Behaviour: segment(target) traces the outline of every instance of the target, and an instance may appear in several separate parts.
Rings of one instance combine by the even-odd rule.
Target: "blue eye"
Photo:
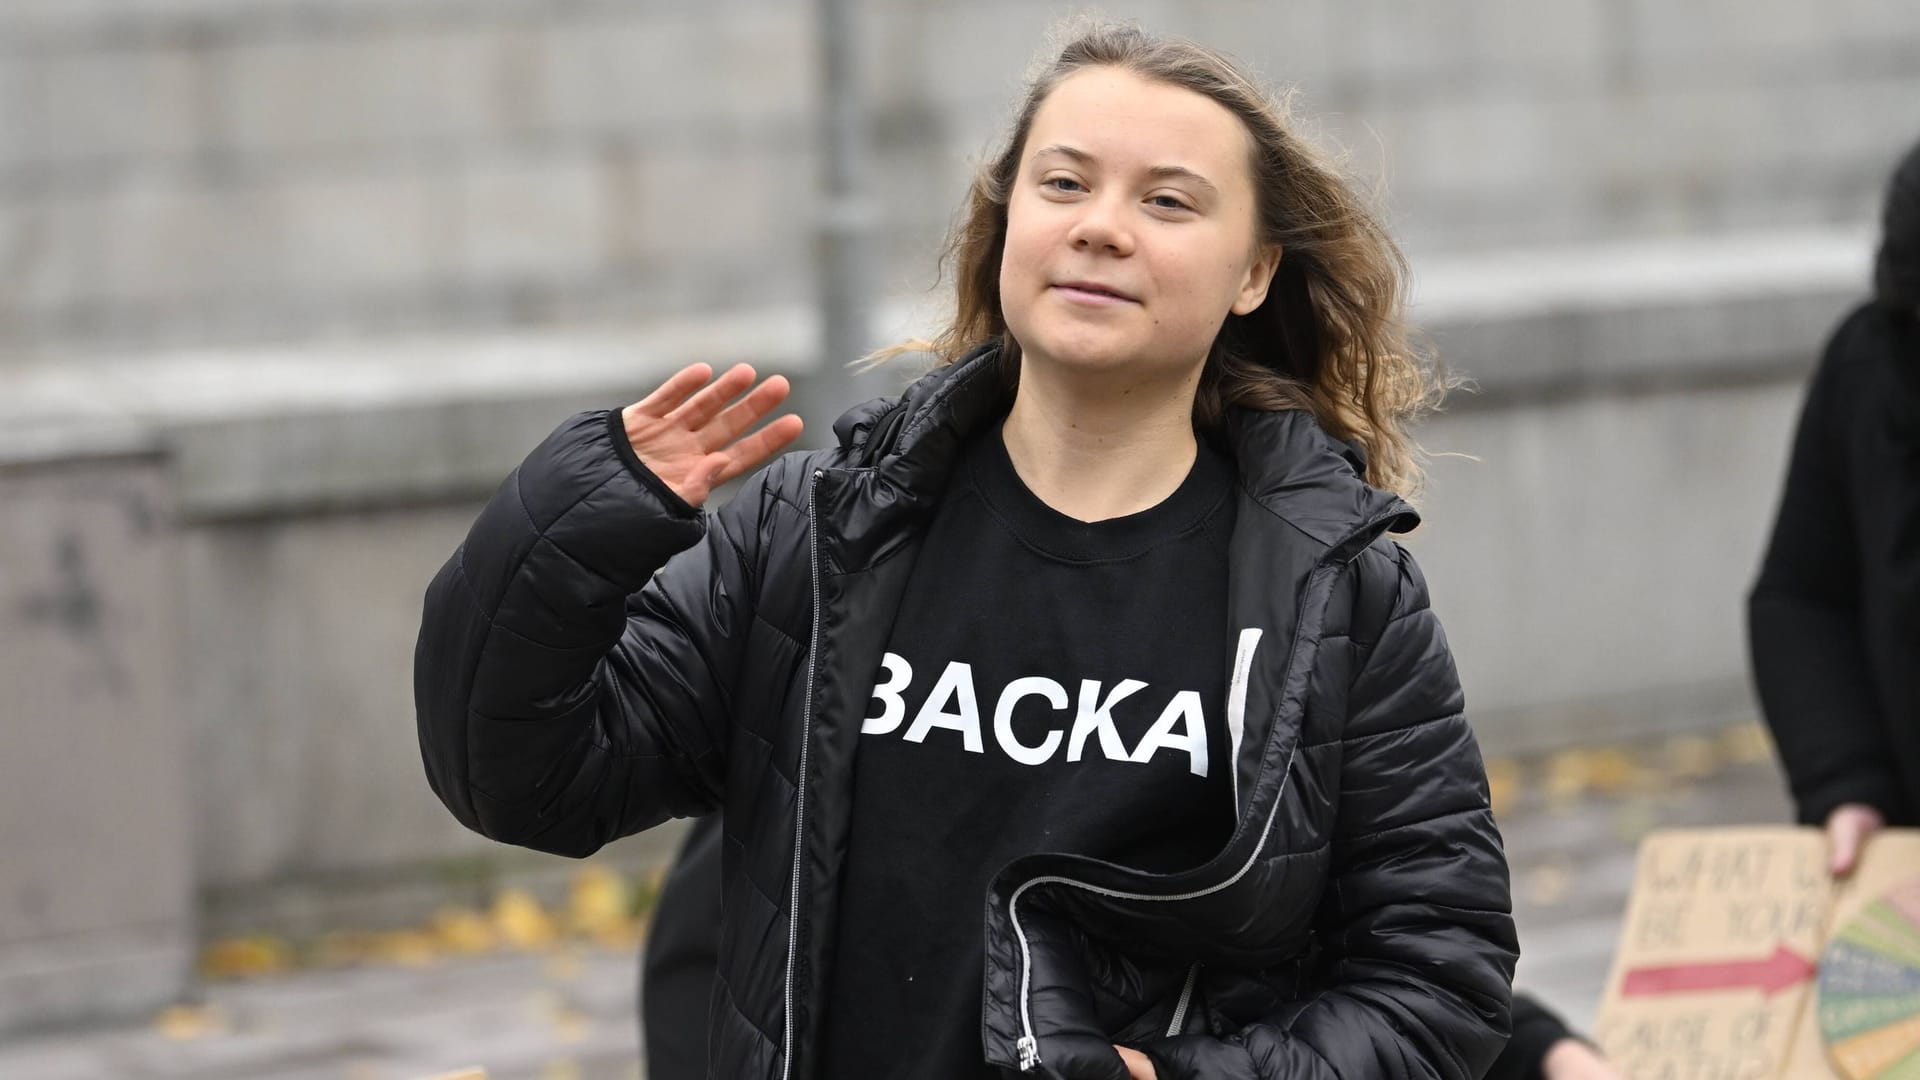
[[[1166,195],[1152,196],[1152,202],[1157,206],[1163,209],[1169,209],[1186,210],[1191,209],[1186,204],[1173,196]]]
[[[1058,191],[1071,190],[1057,185],[1070,185],[1072,190],[1084,190],[1078,182],[1070,178],[1064,177],[1052,177],[1043,181],[1043,187],[1048,187]]]

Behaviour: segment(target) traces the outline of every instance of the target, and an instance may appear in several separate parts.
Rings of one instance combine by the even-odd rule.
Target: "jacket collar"
[[[1359,448],[1330,437],[1305,411],[1264,411],[1235,408],[1227,419],[1228,443],[1246,495],[1321,544],[1336,545],[1373,522],[1386,521],[1389,532],[1405,533],[1419,524],[1418,513],[1398,497],[1364,483],[1365,457]],[[833,426],[851,465],[873,471],[912,498],[938,498],[963,440],[1005,409],[1007,392],[997,365],[998,345],[988,344],[919,378],[897,399],[876,399],[850,409]]]

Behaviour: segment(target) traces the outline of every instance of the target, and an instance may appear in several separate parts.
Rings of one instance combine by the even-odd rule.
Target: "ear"
[[[1282,255],[1281,247],[1277,244],[1261,244],[1256,250],[1250,263],[1240,291],[1230,309],[1233,314],[1246,315],[1258,309],[1264,301]]]

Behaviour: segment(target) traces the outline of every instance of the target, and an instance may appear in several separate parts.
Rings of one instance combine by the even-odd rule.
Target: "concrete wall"
[[[808,297],[816,141],[807,119],[816,99],[810,6],[800,0],[626,3],[615,0],[17,0],[0,6],[0,360],[135,342],[142,346],[648,319],[665,313],[764,305]],[[1386,181],[1396,229],[1416,253],[1866,221],[1889,164],[1920,131],[1920,9],[1905,0],[1562,0],[1558,2],[1375,0],[1115,0],[1107,10],[1233,48],[1273,79],[1299,86],[1302,112],[1351,150],[1355,174]],[[935,246],[1049,21],[1076,4],[1022,0],[869,0],[865,7],[887,290],[912,292],[932,283]]]
[[[1784,381],[1594,396],[1517,408],[1473,410],[1432,422],[1424,435],[1428,447],[1467,456],[1437,459],[1427,523],[1407,541],[1429,578],[1436,609],[1455,649],[1474,722],[1490,752],[1506,754],[1707,728],[1750,718],[1743,606],[1770,526],[1801,387]]]
[[[1721,724],[1753,716],[1745,653],[1744,601],[1771,526],[1804,377],[1827,331],[1863,294],[1873,239],[1864,232],[1787,230],[1692,242],[1660,241],[1480,257],[1432,258],[1421,264],[1415,316],[1432,332],[1442,357],[1477,384],[1424,426],[1420,439],[1433,457],[1424,526],[1408,540],[1426,572],[1460,664],[1476,726],[1492,752],[1519,753],[1605,736],[1616,740]]]
[[[305,933],[414,924],[445,903],[480,904],[505,883],[557,892],[574,862],[504,847],[463,830],[426,786],[412,721],[411,655],[425,583],[459,543],[483,499],[528,449],[571,412],[632,401],[683,362],[750,355],[801,376],[807,371],[787,343],[809,335],[779,313],[645,335],[386,342],[381,348],[257,350],[0,369],[0,728],[0,1031],[136,1015],[186,994],[201,940],[239,932]],[[610,846],[601,857],[627,870],[663,863],[679,834],[669,827]]]
[[[184,595],[178,575],[179,535],[168,519],[169,485],[162,463],[155,458],[113,455],[24,468],[0,462],[0,752],[0,1029],[148,1007],[183,987],[196,949],[192,805],[194,768],[183,691],[178,617]]]

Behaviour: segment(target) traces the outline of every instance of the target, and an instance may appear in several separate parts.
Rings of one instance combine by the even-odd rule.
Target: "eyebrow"
[[[1189,181],[1217,196],[1218,188],[1204,176],[1190,169],[1175,165],[1156,165],[1147,170],[1149,176],[1159,179],[1173,179]],[[1082,164],[1095,164],[1097,159],[1088,152],[1066,144],[1054,144],[1036,151],[1029,160],[1033,161],[1050,154],[1062,155]]]

